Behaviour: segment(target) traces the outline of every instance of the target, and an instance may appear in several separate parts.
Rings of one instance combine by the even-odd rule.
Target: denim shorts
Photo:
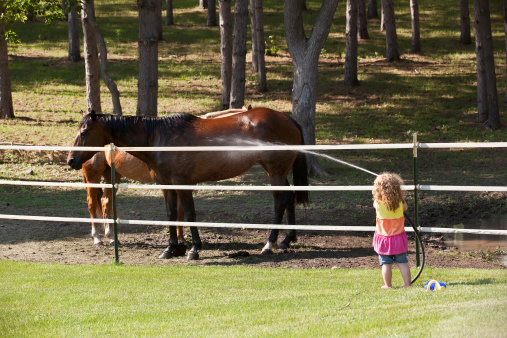
[[[393,255],[383,255],[379,254],[379,264],[381,265],[385,264],[402,263],[408,263],[407,252],[399,254]]]

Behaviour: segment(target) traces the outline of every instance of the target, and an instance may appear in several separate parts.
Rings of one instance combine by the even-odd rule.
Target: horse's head
[[[97,115],[94,110],[92,112],[83,116],[75,139],[72,147],[84,146],[91,147],[102,147],[109,142],[107,139],[104,126],[99,121],[102,115]],[[69,152],[67,160],[68,165],[73,169],[79,170],[85,162],[89,160],[97,151],[87,151],[73,150]]]

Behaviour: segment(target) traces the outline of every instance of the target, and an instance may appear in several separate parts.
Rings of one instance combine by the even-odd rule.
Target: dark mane
[[[97,118],[101,119],[104,123],[108,132],[113,133],[123,132],[133,126],[139,126],[140,122],[147,134],[159,131],[158,132],[164,133],[168,131],[179,134],[192,127],[194,121],[198,119],[196,116],[185,113],[178,113],[162,117],[127,116],[119,116],[107,114],[96,114]]]

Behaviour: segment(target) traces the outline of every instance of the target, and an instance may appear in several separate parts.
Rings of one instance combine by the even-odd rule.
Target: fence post
[[[112,189],[113,219],[114,243],[115,263],[119,265],[118,242],[117,221],[116,198],[115,174],[114,154],[115,148],[114,143],[110,143],[111,169],[111,181]]]
[[[414,219],[415,223],[415,227],[419,230],[418,214],[418,181],[417,158],[417,152],[418,146],[417,137],[417,133],[413,133],[413,165],[414,187],[414,212],[415,216]],[[419,242],[420,241],[416,240],[416,266],[420,267],[420,251]]]

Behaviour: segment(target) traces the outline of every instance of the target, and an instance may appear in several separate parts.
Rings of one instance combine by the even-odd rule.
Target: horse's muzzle
[[[76,161],[73,157],[69,157],[67,161],[67,164],[73,169],[78,170],[82,169],[82,165],[80,161]]]

